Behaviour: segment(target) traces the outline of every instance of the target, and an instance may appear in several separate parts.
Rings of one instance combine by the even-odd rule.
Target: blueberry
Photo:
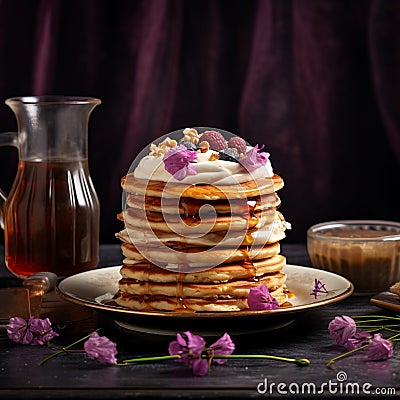
[[[197,145],[192,142],[188,140],[185,140],[178,144],[185,146],[188,150],[194,151],[197,151]]]
[[[239,162],[239,154],[236,148],[228,148],[221,150],[219,153],[219,159],[222,160],[234,162]]]

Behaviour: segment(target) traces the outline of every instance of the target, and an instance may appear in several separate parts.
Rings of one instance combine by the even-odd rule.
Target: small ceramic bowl
[[[375,294],[387,289],[393,284],[400,281],[400,223],[388,221],[366,220],[343,220],[321,223],[311,226],[307,232],[307,246],[309,255],[314,267],[333,272],[343,276],[352,281],[355,287],[355,294],[364,295]]]

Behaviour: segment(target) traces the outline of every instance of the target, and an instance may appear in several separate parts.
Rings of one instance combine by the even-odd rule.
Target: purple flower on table
[[[53,331],[51,322],[50,322],[49,318],[43,319],[32,317],[29,318],[28,324],[30,325],[30,329],[34,336],[35,344],[42,345],[48,342],[55,337],[60,336],[55,332]]]
[[[373,336],[371,343],[367,346],[368,359],[376,361],[381,360],[385,360],[393,356],[393,347],[391,342],[383,338],[382,339],[382,334],[378,333]]]
[[[225,333],[223,336],[210,346],[211,352],[212,352],[212,356],[215,355],[228,355],[232,354],[235,348],[235,346],[229,334]],[[223,364],[228,360],[224,359],[215,359],[214,357],[213,361],[218,364]]]
[[[270,154],[266,152],[259,152],[264,148],[264,144],[261,148],[258,148],[258,143],[257,145],[248,151],[245,155],[245,156],[239,159],[240,164],[244,167],[250,172],[255,170],[263,166],[267,163]]]
[[[347,316],[343,315],[344,316],[337,316],[330,322],[328,327],[330,335],[336,342],[337,344],[341,345],[345,345],[349,339],[355,335],[356,331],[356,326],[355,321],[351,318]]]
[[[183,145],[179,145],[169,149],[165,155],[163,159],[164,165],[166,171],[173,175],[174,178],[178,180],[182,180],[188,175],[196,175],[197,171],[194,165],[190,164],[197,160],[197,152],[189,150]]]
[[[181,362],[193,369],[193,375],[203,376],[207,374],[208,370],[208,364],[207,359],[201,357],[205,346],[205,340],[201,336],[192,334],[190,331],[186,331],[182,335],[178,333],[177,336],[177,340],[170,343],[169,346],[169,355],[178,355],[181,357],[174,362]]]
[[[20,317],[11,317],[6,328],[8,337],[13,341],[17,343],[26,344],[31,344],[33,340],[33,333],[29,328],[28,321]]]
[[[90,336],[88,340],[84,343],[84,349],[87,355],[92,359],[97,359],[100,363],[105,364],[116,364],[117,360],[115,356],[117,353],[117,348],[116,344],[104,336],[100,336],[97,332],[93,332]]]
[[[369,343],[370,340],[372,336],[369,332],[356,332],[353,337],[349,338],[346,343],[346,348],[349,350],[353,350],[357,348],[361,347]]]
[[[251,288],[248,296],[247,301],[248,305],[251,310],[270,310],[279,308],[279,304],[277,300],[271,295],[266,285],[264,284],[259,285],[259,286]]]
[[[34,317],[30,317],[28,321],[20,317],[11,317],[6,329],[9,339],[17,343],[33,345],[43,345],[59,334],[54,332],[50,321],[48,318],[42,319]]]

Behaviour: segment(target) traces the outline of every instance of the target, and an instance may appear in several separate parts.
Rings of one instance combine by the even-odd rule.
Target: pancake
[[[223,214],[245,215],[254,212],[262,211],[271,208],[278,208],[281,203],[280,199],[276,193],[273,193],[246,199],[226,201],[226,200],[205,201],[201,199],[182,197],[178,199],[174,198],[164,198],[152,196],[148,196],[138,195],[131,193],[127,195],[126,202],[127,206],[150,212],[156,212],[170,214],[175,214],[178,212],[182,215],[189,216],[198,215],[200,208],[206,204],[210,204],[218,215]]]
[[[231,312],[244,310],[248,310],[247,297],[230,299],[208,298],[188,298],[182,299],[177,297],[159,296],[139,296],[119,291],[115,296],[114,300],[118,305],[136,310],[145,311],[198,312]],[[278,302],[280,305],[284,304],[287,300],[286,288],[284,286],[270,293]]]
[[[272,178],[264,178],[231,185],[217,186],[206,184],[199,184],[193,185],[174,183],[167,183],[160,181],[136,179],[131,172],[125,176],[121,181],[121,185],[125,192],[155,197],[172,198],[179,198],[183,197],[203,200],[244,199],[273,193],[281,189],[284,185],[283,179],[278,175],[274,174]]]
[[[273,243],[280,241],[286,236],[284,231],[291,226],[284,219],[281,213],[276,212],[276,219],[270,224],[257,229],[247,229],[231,232],[227,236],[225,231],[212,232],[201,235],[178,235],[172,232],[154,232],[141,229],[138,227],[126,228],[120,232],[116,233],[116,237],[122,241],[122,242],[150,246],[159,246],[160,242],[170,247],[204,247],[212,247],[224,240],[224,246],[255,245],[261,245]]]
[[[275,272],[260,276],[257,280],[236,280],[218,284],[196,283],[183,283],[178,281],[167,283],[159,283],[147,281],[142,281],[138,282],[131,279],[122,279],[119,283],[119,288],[121,291],[135,295],[148,295],[178,296],[184,298],[188,297],[209,298],[216,296],[219,298],[238,298],[247,296],[251,288],[264,283],[270,291],[276,290],[284,284],[286,280],[286,274],[282,272]]]
[[[256,212],[252,215],[217,215],[213,212],[202,215],[198,218],[193,218],[192,216],[184,217],[180,215],[163,215],[162,213],[150,212],[133,208],[122,211],[122,215],[126,226],[131,229],[139,228],[141,231],[146,229],[157,232],[174,232],[180,235],[188,235],[205,234],[209,232],[216,232],[232,230],[233,231],[241,231],[254,228],[261,228],[274,222],[278,217],[277,211],[274,208]]]
[[[242,246],[236,249],[232,249],[221,247],[204,250],[204,247],[185,249],[174,250],[169,248],[154,248],[148,247],[141,249],[145,256],[132,244],[124,243],[121,246],[124,257],[136,261],[149,261],[154,264],[164,267],[170,270],[174,270],[178,271],[178,268],[183,268],[182,272],[188,272],[192,270],[206,269],[224,263],[228,263],[237,261],[256,260],[264,259],[278,254],[279,250],[279,243],[269,244],[263,247],[254,247]]]
[[[176,283],[178,280],[184,283],[211,283],[215,284],[238,280],[250,279],[257,280],[260,276],[281,271],[285,264],[286,260],[284,256],[278,254],[274,256],[260,260],[255,260],[250,263],[242,262],[236,262],[220,265],[207,270],[182,274],[164,269],[148,263],[139,263],[133,264],[125,261],[120,271],[122,278],[139,281],[146,281],[158,283]]]

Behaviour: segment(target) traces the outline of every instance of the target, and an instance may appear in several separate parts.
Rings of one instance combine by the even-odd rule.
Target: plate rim
[[[66,277],[59,281],[56,287],[57,294],[63,299],[77,305],[82,306],[109,313],[114,313],[139,317],[184,319],[203,318],[210,319],[259,317],[284,315],[312,310],[318,308],[337,303],[346,299],[354,292],[354,286],[352,282],[339,274],[311,267],[294,264],[286,264],[284,269],[293,267],[305,269],[304,272],[312,270],[323,274],[342,279],[348,285],[345,291],[335,296],[310,303],[269,310],[249,310],[222,312],[197,312],[179,313],[168,311],[143,311],[130,309],[120,306],[113,306],[96,302],[91,299],[86,301],[82,298],[78,298],[62,290],[62,287],[68,279],[76,279],[80,276],[95,274],[101,271],[109,271],[119,268],[123,265],[118,265],[98,268],[94,270],[86,271]]]

